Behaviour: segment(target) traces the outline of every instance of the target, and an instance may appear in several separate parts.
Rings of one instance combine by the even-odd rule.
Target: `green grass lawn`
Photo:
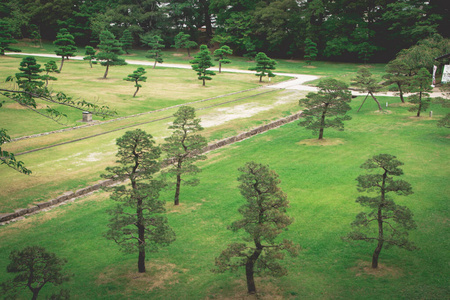
[[[279,237],[291,239],[302,246],[303,250],[297,258],[286,257],[284,263],[289,271],[288,276],[280,278],[261,277],[256,280],[261,299],[444,299],[448,297],[449,251],[448,215],[449,173],[448,165],[449,149],[448,129],[436,127],[437,119],[445,114],[441,106],[433,105],[434,117],[416,118],[395,98],[381,98],[391,103],[388,114],[379,114],[373,101],[367,102],[358,114],[356,110],[363,98],[359,97],[352,102],[351,121],[347,121],[345,132],[325,131],[325,144],[316,144],[310,132],[298,126],[296,122],[207,154],[209,159],[198,164],[203,170],[198,187],[182,187],[181,205],[175,209],[172,205],[173,191],[165,191],[161,197],[167,201],[168,218],[177,235],[177,241],[158,253],[148,255],[149,272],[145,275],[137,274],[137,255],[120,253],[117,245],[101,236],[105,232],[108,217],[105,210],[113,205],[106,193],[100,192],[0,228],[0,270],[5,270],[10,250],[38,244],[68,259],[66,269],[74,274],[72,280],[64,286],[71,290],[72,299],[230,299],[245,298],[245,276],[243,270],[235,274],[228,273],[217,275],[210,272],[216,256],[231,242],[240,240],[240,235],[227,230],[226,226],[240,217],[236,209],[244,202],[237,189],[238,168],[252,160],[269,165],[280,175],[281,187],[290,201],[289,213],[296,221]],[[407,197],[395,196],[396,202],[406,205],[413,211],[418,228],[409,236],[421,250],[414,252],[397,249],[383,249],[380,259],[381,269],[375,273],[368,270],[374,245],[345,243],[341,239],[350,229],[350,224],[361,209],[355,200],[358,195],[355,178],[364,172],[358,167],[367,159],[382,152],[395,155],[404,163],[402,179],[411,183],[415,193]],[[42,289],[42,296],[51,295],[52,287]],[[0,272],[0,283],[9,276],[4,272]],[[23,299],[29,298],[30,292],[21,293]]]

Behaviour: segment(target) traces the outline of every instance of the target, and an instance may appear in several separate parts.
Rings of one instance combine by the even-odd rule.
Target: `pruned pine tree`
[[[133,253],[138,252],[138,272],[142,273],[146,272],[145,259],[146,252],[156,252],[161,246],[166,246],[175,240],[175,234],[168,224],[167,218],[163,214],[165,210],[165,202],[158,199],[160,191],[163,186],[163,182],[153,178],[154,174],[159,171],[159,164],[157,160],[160,156],[160,148],[156,146],[152,136],[144,131],[138,129],[126,132],[122,137],[117,139],[118,153],[117,166],[106,168],[107,173],[101,176],[119,181],[130,180],[129,186],[119,185],[107,189],[112,189],[111,199],[117,202],[117,206],[107,211],[111,216],[108,226],[109,230],[105,233],[106,238],[115,241],[125,253]]]
[[[198,44],[195,42],[190,40],[190,35],[182,32],[180,32],[175,36],[174,41],[174,45],[170,46],[178,49],[187,49],[188,57],[191,57],[190,53],[190,49],[196,47],[197,47]]]
[[[271,70],[276,70],[275,65],[277,64],[275,60],[269,58],[265,53],[261,52],[260,52],[255,56],[256,66],[248,69],[254,71],[258,72],[254,75],[259,76],[259,82],[262,82],[262,78],[266,76],[270,78],[277,76],[271,72],[273,71]]]
[[[221,73],[221,70],[222,64],[229,64],[232,62],[231,61],[228,57],[228,56],[233,54],[233,50],[228,46],[225,45],[215,50],[213,54],[215,61],[218,61],[219,63],[219,73]]]
[[[17,81],[18,87],[26,90],[27,86],[34,85],[41,88],[44,84],[42,80],[42,76],[41,74],[43,71],[40,64],[37,63],[35,57],[31,56],[27,56],[22,59],[19,69],[21,72],[14,74]]]
[[[55,51],[56,55],[61,56],[61,63],[59,71],[61,71],[64,63],[65,58],[68,58],[67,59],[71,56],[75,56],[77,49],[75,45],[74,36],[69,33],[69,32],[66,28],[62,28],[57,34],[56,39],[53,43],[57,48]]]
[[[93,61],[96,63],[94,60],[96,59],[96,50],[91,46],[86,46],[85,49],[85,58],[84,56],[83,60],[88,60],[91,68],[92,68]]]
[[[109,68],[111,66],[118,66],[127,64],[124,59],[120,58],[119,55],[123,54],[122,45],[115,37],[112,33],[107,30],[101,31],[100,37],[100,43],[97,47],[101,50],[97,55],[97,59],[100,61],[102,66],[106,66],[106,69],[103,78],[106,79],[108,74]]]
[[[45,248],[38,246],[29,246],[21,250],[13,250],[9,255],[10,263],[6,269],[7,273],[12,273],[17,275],[14,278],[2,283],[1,286],[3,292],[3,296],[10,296],[15,300],[15,295],[18,289],[28,288],[32,293],[32,300],[37,299],[40,291],[46,285],[51,285],[58,286],[70,280],[71,275],[63,271],[63,267],[67,262],[67,260],[59,258],[54,253],[48,252]]]
[[[399,176],[403,175],[403,171],[399,167],[403,165],[396,157],[389,154],[379,154],[369,159],[360,167],[374,173],[357,176],[357,187],[359,192],[367,192],[368,196],[359,196],[356,201],[360,205],[369,209],[369,212],[362,212],[357,215],[355,220],[352,224],[353,231],[350,232],[345,239],[352,240],[370,242],[376,242],[377,244],[372,257],[372,268],[377,268],[379,256],[384,245],[389,246],[395,246],[409,250],[413,250],[417,249],[412,242],[408,241],[408,230],[415,229],[416,225],[413,219],[413,214],[408,207],[396,204],[389,194],[393,193],[406,196],[413,193],[411,186],[408,182],[401,180],[394,180],[394,176]]]
[[[431,99],[429,94],[432,90],[431,83],[432,77],[428,70],[422,67],[418,72],[411,80],[411,87],[410,89],[413,94],[408,97],[410,103],[416,104],[414,106],[409,108],[409,111],[417,111],[416,117],[420,117],[420,113],[427,110],[430,104]]]
[[[130,30],[126,29],[125,29],[122,34],[122,36],[119,41],[122,45],[122,49],[124,50],[126,54],[129,54],[129,50],[132,49],[133,42],[134,40]]]
[[[163,56],[162,49],[164,48],[163,39],[158,35],[147,34],[143,36],[141,36],[141,42],[145,45],[151,48],[147,52],[146,57],[154,61],[153,69],[155,68],[157,63],[163,63]]]
[[[316,60],[316,59],[318,52],[317,47],[317,43],[313,42],[310,38],[306,38],[304,44],[305,42],[305,48],[304,52],[305,52],[304,58],[309,66],[310,64],[311,66],[312,61]]]
[[[16,41],[12,36],[12,29],[11,24],[4,20],[5,19],[0,19],[0,55],[5,55],[5,51],[21,52],[21,50],[17,48],[10,46],[10,44],[14,44],[17,43],[17,39]]]
[[[198,79],[203,81],[203,86],[205,86],[206,79],[207,80],[212,80],[212,76],[216,75],[214,71],[208,70],[210,67],[214,66],[212,63],[212,59],[209,51],[206,45],[201,45],[200,47],[200,51],[195,55],[194,59],[189,62],[192,64],[192,69],[197,72],[198,78]]]
[[[236,271],[241,267],[245,268],[248,293],[253,294],[257,292],[253,275],[261,273],[272,276],[283,276],[287,274],[287,269],[278,261],[284,259],[284,249],[292,256],[298,255],[299,246],[286,239],[279,241],[278,236],[293,222],[292,218],[285,214],[289,204],[286,194],[279,188],[280,181],[277,174],[267,166],[253,162],[249,162],[239,169],[241,173],[238,179],[240,192],[247,202],[238,209],[243,218],[235,221],[228,228],[234,232],[244,229],[246,235],[242,237],[245,243],[231,243],[215,260],[215,268],[211,271],[219,273],[227,271]]]
[[[351,108],[349,104],[351,101],[351,93],[345,83],[334,79],[324,79],[318,83],[319,92],[315,93],[311,92],[303,99],[299,100],[299,105],[305,107],[300,123],[298,125],[303,126],[307,129],[312,130],[314,134],[319,133],[319,140],[323,139],[324,131],[325,128],[333,128],[340,131],[344,130],[344,125],[343,121],[349,120],[352,118],[346,114]]]
[[[45,80],[45,87],[49,86],[48,85],[48,81],[51,80],[57,80],[57,78],[50,75],[48,74],[53,73],[60,73],[55,61],[52,60],[44,64],[44,70],[46,73],[46,74],[41,76],[41,80]]]
[[[386,74],[382,77],[387,80],[383,84],[387,86],[394,84],[397,86],[396,90],[398,91],[402,103],[405,103],[404,97],[404,93],[409,91],[409,85],[411,77],[408,75],[409,70],[406,64],[399,60],[396,59],[389,62],[385,67]]]
[[[204,129],[200,124],[200,119],[196,118],[194,107],[182,106],[174,115],[175,119],[169,128],[174,130],[171,136],[165,139],[165,143],[161,146],[163,151],[166,153],[167,159],[170,164],[168,171],[169,175],[176,177],[175,193],[174,200],[174,205],[179,205],[180,191],[182,181],[187,185],[195,186],[199,183],[198,179],[185,180],[185,176],[190,175],[194,175],[202,171],[195,165],[195,161],[206,159],[202,152],[203,148],[207,146],[207,142],[204,137],[197,133]]]
[[[122,80],[128,81],[135,82],[136,91],[135,92],[133,96],[134,97],[135,97],[141,86],[142,88],[142,85],[138,83],[141,82],[145,82],[147,78],[148,77],[142,76],[147,73],[146,72],[144,68],[140,67],[136,70],[131,74],[130,74],[125,78]]]
[[[364,67],[362,67],[358,69],[356,77],[352,79],[355,85],[358,86],[361,92],[367,92],[373,99],[377,104],[380,112],[383,111],[383,110],[379,102],[376,98],[374,94],[375,93],[380,91],[382,87],[372,75],[368,68]],[[358,110],[358,113],[364,103],[367,97],[366,97]]]

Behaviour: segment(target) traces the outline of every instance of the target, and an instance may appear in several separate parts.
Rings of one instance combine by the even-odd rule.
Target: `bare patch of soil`
[[[318,68],[316,66],[308,65],[302,67],[305,68],[309,68],[313,69]]]
[[[376,277],[388,277],[397,278],[403,276],[403,271],[400,269],[394,267],[390,267],[383,264],[379,264],[377,269],[373,269],[371,266],[371,262],[367,261],[358,261],[357,266],[353,267],[351,270],[355,272],[355,276],[358,277],[364,275],[368,275]]]
[[[175,57],[180,57],[184,55],[184,54],[179,53],[175,53],[171,55]]]
[[[310,139],[306,140],[303,140],[297,143],[297,144],[301,145],[314,146],[333,146],[337,145],[344,144],[344,141],[341,139],[321,139],[323,140],[315,139]]]
[[[180,204],[176,206],[174,205],[172,201],[167,202],[166,207],[167,213],[176,213],[185,212],[183,213],[194,211],[202,205],[206,200],[202,198],[202,203],[194,203],[190,202],[190,199],[181,199],[180,197]]]
[[[248,294],[246,282],[243,280],[236,280],[232,291],[229,291],[225,294],[212,294],[205,299],[209,299],[232,300],[238,299],[247,300],[279,300],[284,299],[282,295],[282,291],[276,286],[272,283],[266,282],[262,283],[258,282],[261,280],[256,279],[257,294]]]

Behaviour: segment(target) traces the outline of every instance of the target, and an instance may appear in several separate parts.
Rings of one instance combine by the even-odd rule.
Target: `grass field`
[[[447,113],[440,105],[432,104],[433,117],[415,118],[397,98],[380,97],[380,103],[389,102],[388,112],[379,114],[373,101],[367,101],[360,112],[355,113],[364,98],[359,96],[352,103],[351,119],[343,132],[325,130],[325,141],[319,144],[310,132],[292,123],[207,154],[208,159],[198,164],[203,170],[198,187],[182,187],[180,207],[172,207],[173,191],[165,190],[160,197],[166,201],[169,221],[177,235],[177,240],[161,252],[148,255],[148,274],[137,274],[137,254],[122,254],[115,243],[104,238],[108,216],[105,211],[114,205],[106,192],[99,192],[13,223],[0,227],[0,283],[10,277],[6,272],[9,251],[31,245],[40,245],[68,260],[66,268],[74,276],[64,287],[70,289],[73,299],[254,299],[246,296],[244,271],[237,273],[213,274],[214,259],[230,242],[240,241],[240,237],[225,228],[240,216],[236,210],[244,201],[237,188],[238,168],[252,160],[269,165],[280,175],[281,187],[290,201],[289,213],[296,221],[279,237],[291,239],[303,248],[298,257],[284,259],[290,274],[281,278],[261,277],[256,281],[259,299],[447,299],[449,292],[449,183],[449,129],[436,127],[437,120]],[[25,176],[4,167],[0,168],[0,212],[8,212],[96,182],[106,166],[114,164],[115,139],[127,131],[122,127],[141,128],[152,134],[159,143],[170,133],[167,128],[172,119],[157,120],[171,116],[177,109],[172,109],[100,125],[7,144],[5,148],[16,153],[100,133],[100,136],[19,156],[33,172],[33,176]],[[350,224],[361,209],[355,200],[358,195],[355,178],[364,172],[358,167],[367,159],[382,152],[396,155],[403,163],[404,179],[412,184],[414,194],[407,197],[394,197],[399,204],[409,206],[419,227],[409,236],[421,250],[412,252],[394,248],[382,250],[379,270],[374,272],[369,267],[374,245],[345,243],[341,239],[350,229]],[[99,100],[116,105],[120,116],[132,114],[221,95],[258,86],[256,77],[223,76],[223,86],[217,75],[203,90],[191,70],[156,69],[157,74],[165,74],[168,85],[192,85],[177,97],[172,96],[173,87],[156,95],[142,92],[136,99],[132,99],[133,84],[121,80],[137,66],[111,68],[111,80],[94,84],[82,79],[86,76],[102,76],[88,72],[88,63],[70,61],[64,66],[62,78],[53,84],[80,96],[91,95],[104,82]],[[261,88],[192,105],[198,109],[197,114],[207,126],[202,134],[212,141],[230,136],[300,110],[297,102],[306,93],[278,90],[260,94]],[[9,129],[12,137],[67,127],[47,123],[37,116],[19,109],[6,102],[7,113],[0,111],[1,126]],[[313,72],[324,72],[323,76],[343,76],[356,71],[356,65],[330,65],[318,63],[317,68],[304,68]],[[15,73],[20,59],[9,57],[1,60],[0,75]],[[300,65],[286,63],[286,72],[306,73]],[[44,298],[57,290],[47,285],[40,294]],[[71,124],[81,117],[76,112],[68,111]],[[229,115],[252,111],[250,115],[227,119]],[[24,290],[19,299],[28,299],[31,293]],[[148,84],[156,84],[161,76],[155,76]],[[227,101],[235,102],[209,107]],[[18,114],[7,120],[13,111]]]

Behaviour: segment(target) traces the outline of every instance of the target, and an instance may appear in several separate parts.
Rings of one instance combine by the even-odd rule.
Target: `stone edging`
[[[75,192],[69,191],[58,197],[45,202],[39,203],[29,208],[19,209],[12,213],[0,213],[0,225],[6,224],[16,219],[25,215],[31,214],[52,206],[71,200],[77,197],[83,196],[95,191],[99,190],[103,187],[109,186],[118,182],[116,180],[108,179],[88,187],[77,190]],[[207,152],[226,146],[272,129],[294,121],[298,119],[302,116],[302,111],[284,118],[280,119],[270,123],[232,137],[227,138],[214,143],[210,144],[203,149],[203,152]]]

